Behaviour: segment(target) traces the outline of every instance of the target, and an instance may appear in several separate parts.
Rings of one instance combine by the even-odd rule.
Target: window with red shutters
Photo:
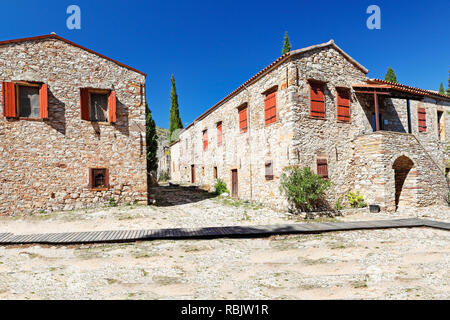
[[[346,122],[350,122],[350,90],[345,88],[337,88],[337,120],[340,121]]]
[[[3,82],[2,86],[3,90],[3,113],[5,117],[10,117],[14,118],[18,117],[22,119],[48,119],[48,85],[31,82]]]
[[[238,109],[239,115],[239,124],[240,132],[243,133],[247,132],[248,127],[247,120],[247,105],[244,105]]]
[[[220,146],[222,145],[222,122],[219,122],[217,125],[217,145]]]
[[[313,117],[321,118],[325,118],[325,106],[324,89],[324,85],[323,83],[315,82],[310,82],[310,115]]]
[[[204,130],[203,133],[203,150],[207,150],[208,146],[208,139],[207,130]]]
[[[418,108],[418,124],[419,132],[426,132],[427,127],[426,122],[426,109],[424,108]]]
[[[327,159],[323,159],[319,158],[318,160],[317,158],[317,174],[319,175],[324,179],[328,179],[328,170]]]
[[[117,98],[116,91],[102,89],[80,88],[80,96],[81,118],[83,120],[94,122],[106,122],[115,123],[117,120]]]
[[[3,97],[2,95],[3,103],[3,115],[6,117],[15,117],[17,116],[16,107],[16,101],[15,84],[11,82],[3,82],[2,85],[2,91]]]
[[[265,124],[267,125],[271,123],[276,122],[276,91],[273,92],[269,93],[268,93],[265,98]]]

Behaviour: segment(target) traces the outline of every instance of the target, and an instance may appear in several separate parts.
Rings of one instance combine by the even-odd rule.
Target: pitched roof
[[[347,59],[364,73],[367,74],[369,71],[346,53],[338,46],[335,43],[333,39],[325,43],[319,44],[288,52],[281,56],[269,65],[260,71],[245,82],[235,90],[229,94],[197,118],[183,130],[183,131],[191,127],[194,123],[203,119],[222,104],[230,99],[236,95],[248,85],[253,82],[259,79],[261,76],[270,71],[280,64],[284,62],[290,58],[313,50],[330,46],[334,48],[338,51]]]
[[[394,90],[404,92],[421,96],[427,96],[435,98],[442,98],[446,100],[450,100],[450,96],[441,94],[435,91],[427,90],[419,88],[409,86],[402,84],[390,82],[385,80],[377,79],[369,79],[366,84],[354,85],[354,87],[362,87],[381,88]]]
[[[47,39],[55,39],[60,40],[71,45],[82,49],[86,51],[96,55],[100,57],[113,62],[117,64],[118,65],[146,76],[147,76],[145,73],[138,70],[129,66],[112,59],[94,51],[82,46],[70,41],[55,34],[47,34],[49,35],[45,35],[25,38],[9,40],[4,41],[0,41],[0,46],[3,45],[10,44],[19,43],[27,41],[31,41]]]

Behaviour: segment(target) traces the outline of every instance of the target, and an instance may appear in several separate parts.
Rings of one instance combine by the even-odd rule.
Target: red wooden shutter
[[[317,174],[319,175],[324,179],[328,179],[328,170],[327,159],[317,159]]]
[[[43,119],[47,119],[48,117],[48,88],[47,84],[42,84],[39,91],[40,97],[40,117]]]
[[[276,121],[276,92],[273,92],[267,95],[266,94],[265,103],[265,123],[266,125],[272,123]]]
[[[105,187],[109,189],[110,187],[109,183],[110,179],[109,174],[109,170],[107,167],[105,170]]]
[[[348,89],[339,88],[338,90],[337,88],[337,119],[340,121],[349,122],[350,120],[350,90]]]
[[[242,107],[244,108],[239,109],[239,126],[241,134],[246,132],[248,127],[247,124],[247,107]]]
[[[111,91],[109,97],[108,105],[109,117],[109,122],[111,123],[115,123],[116,121],[116,93],[115,91]]]
[[[219,147],[222,143],[222,123],[218,123],[217,128],[217,143]]]
[[[207,130],[203,131],[203,150],[207,150],[208,145]]]
[[[3,100],[3,115],[6,117],[17,117],[16,108],[15,88],[15,84],[11,82],[3,82],[2,86]]]
[[[80,88],[80,97],[81,115],[81,119],[89,121],[90,120],[90,116],[89,97],[89,93],[88,89],[84,88]]]
[[[89,168],[89,186],[88,184],[89,189],[93,189],[93,170],[94,170],[93,168]]]
[[[319,83],[310,83],[310,108],[311,116],[316,117],[324,118],[325,116],[325,102],[324,95],[323,84]]]
[[[418,108],[418,122],[419,132],[426,132],[427,127],[426,124],[426,109],[424,108]]]

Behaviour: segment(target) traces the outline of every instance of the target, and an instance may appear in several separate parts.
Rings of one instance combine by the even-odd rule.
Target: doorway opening
[[[414,165],[413,161],[409,158],[405,156],[401,156],[396,159],[393,165],[394,172],[395,186],[395,207],[397,211],[401,200],[405,200],[406,204],[408,198],[411,198],[411,193],[413,189],[414,185],[412,185],[413,181],[409,181],[412,179],[407,179],[410,172]],[[407,182],[405,186],[405,181]]]

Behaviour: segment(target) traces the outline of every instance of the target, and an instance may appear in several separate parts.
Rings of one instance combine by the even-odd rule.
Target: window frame
[[[223,123],[224,122],[220,121],[216,123],[217,133],[217,146],[221,146],[223,142]]]
[[[328,163],[328,159],[323,157],[318,157],[316,160],[316,170],[317,174],[321,176],[323,180],[329,180],[329,172]],[[319,168],[320,166],[324,166],[326,170],[326,175],[323,174]]]
[[[90,122],[101,123],[108,123],[109,121],[109,107],[110,109],[109,102],[109,95],[111,94],[112,90],[102,89],[88,89],[89,101],[88,103],[89,107],[89,116]],[[96,120],[92,120],[92,104],[91,106],[92,100],[92,96],[93,94],[98,95],[105,95],[106,97],[106,118],[104,121]]]
[[[15,84],[15,96],[16,102],[15,100],[16,106],[16,110],[18,118],[22,120],[41,120],[40,113],[41,106],[40,105],[40,94],[41,84],[34,83],[18,82],[16,83]],[[21,111],[20,104],[20,89],[25,87],[32,88],[37,88],[38,92],[39,100],[39,117],[25,117],[20,115]]]
[[[115,89],[108,89],[85,87],[80,87],[79,90],[80,96],[81,116],[81,120],[103,125],[109,125],[117,123],[117,93]],[[91,94],[104,94],[107,96],[107,100],[106,121],[92,120],[91,113]]]
[[[202,139],[203,147],[203,151],[207,151],[208,147],[208,130],[206,129],[202,131]]]
[[[239,133],[242,134],[246,133],[248,130],[248,104],[246,103],[244,103],[237,108],[238,112],[238,115]],[[241,113],[244,113],[245,111],[245,120],[243,120],[241,118]],[[243,127],[241,127],[241,123],[243,123],[245,121],[245,126]]]
[[[89,184],[88,186],[91,191],[107,191],[110,189],[110,185],[109,180],[110,182],[109,168],[103,167],[90,167],[89,170]],[[94,171],[97,170],[104,170],[105,174],[104,173],[105,185],[104,187],[96,187],[94,186],[95,182]]]
[[[267,126],[273,123],[276,123],[278,120],[277,110],[278,86],[275,86],[264,92],[263,91],[264,99],[264,122],[265,126]],[[267,117],[268,113],[268,111],[272,110],[273,108],[273,115],[269,117]],[[274,100],[273,105],[269,104],[269,103],[272,99]]]
[[[274,180],[273,167],[273,160],[267,160],[265,163],[265,181],[272,181]],[[268,170],[269,167],[269,172]]]
[[[427,117],[426,108],[424,107],[418,107],[417,110],[418,129],[418,132],[421,133],[427,133]],[[423,114],[423,119],[421,119],[421,114]],[[423,109],[423,113],[422,111]]]
[[[338,122],[345,123],[351,123],[351,89],[346,87],[336,87],[336,114],[336,118]],[[344,92],[349,95],[348,96],[348,106],[343,105],[340,100],[341,95],[339,94],[343,92]],[[339,117],[347,117],[344,115],[340,114],[339,110],[341,109],[339,108],[348,108],[348,118],[347,120],[339,119]]]
[[[325,90],[326,82],[325,82],[318,80],[312,79],[308,79],[309,91],[309,117],[314,119],[318,119],[325,120],[326,118],[326,101]],[[323,102],[323,116],[315,115],[312,113],[322,113],[322,112],[317,111],[313,111],[313,102]],[[316,88],[320,88],[323,96],[323,101],[321,100],[313,99],[313,92],[314,87]]]

